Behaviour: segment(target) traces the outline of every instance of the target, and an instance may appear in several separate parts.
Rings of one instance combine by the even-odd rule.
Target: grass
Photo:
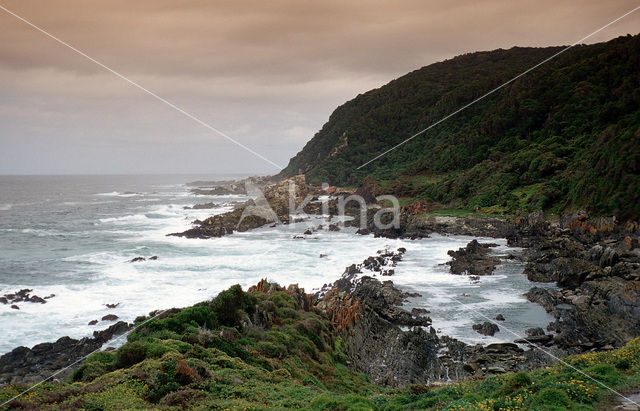
[[[114,352],[100,352],[92,355],[62,384],[42,384],[4,408],[91,409],[231,409],[394,410],[417,409],[448,410],[586,410],[608,409],[617,399],[596,380],[614,389],[627,392],[640,387],[640,337],[617,350],[569,357],[564,363],[526,373],[508,374],[481,379],[471,379],[440,387],[417,385],[394,389],[377,386],[369,382],[366,376],[348,368],[343,343],[324,313],[314,308],[302,310],[294,292],[272,286],[269,292],[243,292],[236,285],[211,301],[186,308],[163,319],[154,319],[130,334],[126,344]],[[0,403],[22,391],[24,386],[17,385],[0,388]],[[247,318],[264,319],[247,326]]]

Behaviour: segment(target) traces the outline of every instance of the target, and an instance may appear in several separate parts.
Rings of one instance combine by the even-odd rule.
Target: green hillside
[[[417,70],[357,97],[336,109],[322,128],[289,163],[279,177],[305,173],[309,182],[356,186],[368,175],[378,182],[381,191],[460,208],[493,207],[510,212],[540,209],[559,211],[585,208],[596,214],[614,214],[622,218],[638,218],[640,210],[640,35],[629,35],[604,43],[575,47],[380,159],[358,170],[360,165],[518,74],[559,51],[560,47],[538,48],[516,48],[467,54]]]

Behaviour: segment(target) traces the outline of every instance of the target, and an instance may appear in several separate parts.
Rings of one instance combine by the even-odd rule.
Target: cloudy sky
[[[466,52],[523,46],[565,45],[576,41],[638,5],[636,0],[577,0],[351,1],[123,0],[0,0],[1,5],[219,130],[282,167],[324,123],[335,107],[357,95],[420,67]],[[207,173],[276,173],[277,168],[157,100],[0,9],[0,174]],[[586,41],[592,43],[640,31],[640,10]]]

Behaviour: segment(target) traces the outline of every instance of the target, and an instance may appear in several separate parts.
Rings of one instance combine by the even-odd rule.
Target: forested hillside
[[[621,218],[637,218],[640,214],[640,35],[629,35],[603,43],[573,48],[387,155],[358,170],[360,165],[518,74],[559,51],[561,47],[511,49],[472,53],[424,67],[359,96],[337,108],[323,127],[290,162],[280,177],[305,173],[309,182],[351,186],[359,185],[366,176],[372,176],[381,191],[451,207],[469,208],[490,207],[508,212],[542,209],[556,212],[584,208],[596,214],[614,214]]]

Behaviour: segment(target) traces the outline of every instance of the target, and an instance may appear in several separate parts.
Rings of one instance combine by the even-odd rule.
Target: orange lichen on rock
[[[431,211],[431,207],[428,203],[418,200],[405,205],[404,210],[410,214],[414,214],[414,215],[427,213],[427,212]]]
[[[360,307],[360,302],[357,300],[353,300],[349,297],[339,304],[328,308],[327,312],[332,323],[337,329],[349,329],[358,322],[358,314]]]
[[[254,286],[249,287],[247,291],[250,292],[265,292],[266,287],[264,286],[268,285],[268,281],[265,277],[264,279],[262,279]]]

